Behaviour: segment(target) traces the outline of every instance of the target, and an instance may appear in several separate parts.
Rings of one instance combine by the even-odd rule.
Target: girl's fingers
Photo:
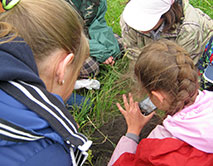
[[[103,64],[106,64],[113,65],[115,62],[113,57],[110,57],[104,61]]]
[[[147,116],[146,115],[148,122],[155,114],[155,112],[154,111],[151,113]]]
[[[129,111],[129,106],[126,96],[127,95],[123,95],[123,100],[126,111]]]
[[[131,93],[129,93],[129,105],[132,107],[134,107],[134,103],[133,98]]]
[[[108,59],[104,61],[103,64],[109,64],[110,63],[109,59]]]
[[[121,113],[125,116],[125,112],[126,112],[121,106],[119,103],[116,103],[117,106]]]
[[[112,62],[112,57],[109,57],[107,60],[109,64]]]
[[[112,57],[110,64],[112,66],[113,66],[115,62]]]
[[[146,117],[146,120],[149,121],[155,113],[154,111],[148,115],[146,116],[145,116],[142,114],[140,109],[139,106],[138,102],[135,102],[135,110],[140,112],[142,116]]]
[[[119,110],[123,110],[123,109],[119,103],[116,103],[116,107],[117,106]]]
[[[139,103],[137,102],[133,103],[135,104],[134,107],[135,105],[135,109],[140,111],[141,112],[140,108],[139,107]]]

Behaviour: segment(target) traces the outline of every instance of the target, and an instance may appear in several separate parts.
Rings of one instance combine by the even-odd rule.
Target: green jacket
[[[107,5],[106,0],[72,0],[73,3],[85,22],[85,30],[87,35],[89,39],[90,51],[90,56],[94,57],[99,62],[103,62],[111,56],[116,57],[120,52],[119,46],[116,38],[115,38],[111,27],[108,26],[104,17],[107,10]]]
[[[188,0],[183,0],[183,6],[184,16],[182,24],[178,25],[176,29],[172,32],[166,33],[161,32],[160,34],[160,38],[166,38],[170,40],[173,40],[189,52],[194,61],[195,64],[197,64],[199,58],[204,50],[206,44],[210,39],[213,34],[213,20],[199,9],[195,8],[191,5],[190,5]],[[124,47],[128,52],[127,56],[131,59],[137,59],[140,53],[142,48],[147,44],[153,41],[153,40],[150,34],[143,34],[133,29],[126,24],[121,16],[120,22]]]

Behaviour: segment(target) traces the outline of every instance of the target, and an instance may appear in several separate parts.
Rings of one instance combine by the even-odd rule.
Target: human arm
[[[111,57],[116,58],[120,53],[120,49],[117,40],[114,36],[114,34],[111,27],[108,26],[106,21],[105,18],[105,14],[107,10],[107,4],[106,0],[95,1],[91,1],[83,0],[82,1],[76,0],[72,0],[76,8],[77,8],[83,19],[85,24],[85,31],[87,35],[89,42],[90,52],[90,56],[97,60],[100,64],[104,62]]]
[[[136,151],[138,143],[137,140],[130,138],[135,135],[137,139],[137,135],[139,138],[139,135],[142,129],[145,125],[151,118],[154,114],[154,113],[149,114],[151,115],[145,116],[143,115],[140,110],[137,102],[134,102],[131,94],[129,94],[129,101],[127,101],[126,95],[123,95],[123,99],[125,108],[125,110],[123,109],[119,103],[117,103],[117,106],[123,115],[126,121],[128,129],[127,130],[127,134],[121,138],[114,151],[108,166],[110,166],[124,153],[126,152],[133,153],[133,155]]]
[[[125,109],[124,110],[118,102],[117,105],[117,106],[124,117],[126,121],[127,125],[127,133],[132,133],[139,136],[140,133],[143,128],[147,122],[151,119],[154,114],[154,112],[147,116],[145,116],[142,114],[138,104],[138,102],[134,102],[133,98],[130,92],[129,97],[129,102],[128,100],[126,96],[127,95],[123,95],[123,100]]]
[[[190,56],[193,60],[194,64],[197,64],[198,61],[201,56],[203,50],[202,46],[202,42],[203,38],[201,33],[201,29],[199,27],[193,26],[188,26],[187,24],[183,24],[185,25],[182,25],[181,29],[176,39],[177,44],[184,48],[190,55]]]
[[[191,56],[194,61],[196,64],[198,60],[204,50],[206,44],[210,39],[213,33],[213,21],[209,16],[199,9],[198,8],[194,8],[188,1],[184,1],[184,17],[183,21],[178,28],[178,30],[176,42],[181,46],[187,51],[189,52]]]
[[[107,10],[107,5],[106,0],[101,0],[98,9],[96,16],[88,27],[89,33],[90,56],[95,57],[98,62],[102,63],[104,62],[111,57],[115,58],[120,54],[120,50],[117,39],[115,37],[111,27],[108,26],[106,21],[105,18],[105,14]]]
[[[14,143],[10,145],[4,145],[6,146],[1,145],[0,156],[0,165],[5,165],[20,166],[36,166],[40,165],[45,166],[72,166],[72,162],[68,149],[62,145],[53,141],[49,139],[41,139],[41,140],[26,142],[18,143]],[[8,142],[10,141],[6,141],[0,140],[0,142]]]
[[[197,163],[201,163],[206,166],[212,165],[213,158],[213,154],[211,153],[206,153],[197,149],[181,140],[173,138],[166,138],[164,139],[144,139],[140,142],[138,146],[135,154],[130,153],[126,153],[122,154],[119,158],[113,165],[114,166],[145,166],[152,165],[156,166],[167,165],[173,166],[188,165],[197,165]],[[201,157],[196,157],[199,156]]]
[[[118,143],[116,147],[108,164],[108,166],[112,166],[115,162],[122,154],[127,152],[135,154],[136,152],[136,148],[137,150],[138,143],[137,143],[133,140],[129,138],[126,136],[122,136]]]
[[[145,40],[143,36],[138,32],[127,25],[123,19],[123,17],[121,14],[120,23],[121,30],[122,36],[122,40],[123,46],[126,52],[128,58],[130,58],[132,60],[136,60],[139,55],[141,52],[141,48],[143,48],[145,44],[144,41]]]

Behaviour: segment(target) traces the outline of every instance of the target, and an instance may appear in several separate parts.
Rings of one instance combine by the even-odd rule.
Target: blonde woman
[[[83,135],[78,132],[78,128],[73,118],[65,108],[63,102],[69,97],[73,90],[74,84],[78,76],[82,65],[89,54],[88,42],[85,37],[78,15],[72,7],[63,0],[9,0],[1,0],[5,12],[1,13],[0,18],[0,92],[0,165],[45,166],[49,165],[56,166],[81,165],[85,160],[87,156],[86,152],[92,143]],[[77,151],[79,156],[75,155]]]

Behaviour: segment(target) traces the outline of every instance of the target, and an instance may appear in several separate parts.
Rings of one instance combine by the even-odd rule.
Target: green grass
[[[203,11],[212,18],[213,18],[213,0],[190,0],[190,2],[193,6],[202,10]]]
[[[127,0],[107,0],[107,11],[105,17],[108,25],[112,27],[114,33],[118,34],[119,36],[121,33],[120,26],[119,24],[120,16],[125,6],[125,4],[129,1]]]
[[[98,128],[102,126],[102,125],[110,120],[114,119],[117,115],[121,114],[120,113],[116,107],[116,102],[120,102],[121,100],[121,95],[124,94],[128,93],[128,88],[129,80],[120,80],[123,73],[128,67],[128,61],[127,57],[122,59],[118,60],[114,66],[111,66],[101,65],[101,69],[100,74],[99,74],[97,79],[99,80],[101,84],[101,88],[98,90],[85,90],[85,89],[78,91],[74,91],[81,94],[82,95],[86,96],[86,99],[90,99],[94,106],[92,109],[86,109],[86,105],[82,105],[84,106],[80,112],[77,108],[71,113],[75,116],[74,117],[77,122],[81,127],[82,132],[89,136],[93,133],[94,129],[94,125]]]
[[[85,107],[80,111],[76,108],[72,113],[74,117],[80,126],[80,130],[90,138],[92,133],[94,132],[95,128],[99,128],[107,122],[111,120],[121,113],[116,109],[116,102],[121,102],[121,95],[130,92],[130,82],[127,80],[121,80],[123,74],[127,72],[128,66],[128,60],[125,56],[123,59],[117,60],[115,66],[110,66],[102,65],[100,73],[97,78],[101,84],[101,88],[98,90],[87,90],[75,91],[87,97],[86,98],[91,100],[94,105],[94,109],[85,109]],[[112,27],[114,33],[121,34],[119,22],[120,16],[123,10],[127,0],[108,0],[108,10],[105,17],[108,25]],[[191,0],[190,2],[194,7],[198,7],[202,10],[212,18],[213,18],[213,0]]]

